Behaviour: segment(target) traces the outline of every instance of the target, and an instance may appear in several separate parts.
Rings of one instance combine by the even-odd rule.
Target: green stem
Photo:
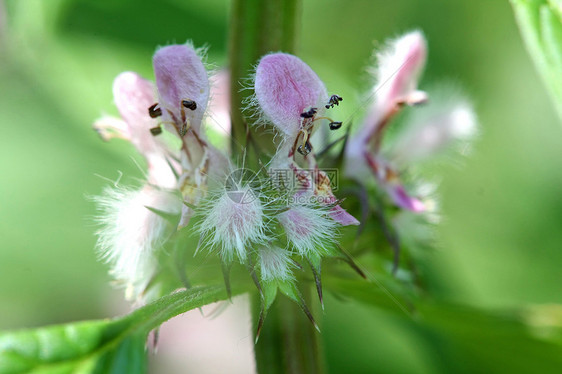
[[[255,66],[261,57],[267,53],[280,51],[290,53],[295,53],[300,22],[301,0],[233,0],[231,13],[229,51],[231,94],[230,98],[232,131],[231,150],[235,160],[244,158],[246,167],[257,167],[257,158],[273,152],[275,147],[271,137],[251,126],[252,119],[242,109],[253,90],[242,90],[251,85],[249,78]],[[281,295],[270,309],[256,347],[256,362],[259,373],[299,373],[314,374],[323,372],[319,335],[298,305]],[[260,300],[254,300],[254,321],[258,321],[260,309]],[[254,153],[251,148],[260,146],[260,151]]]
[[[230,98],[232,130],[231,148],[233,156],[239,156],[244,153],[247,143],[247,135],[251,120],[242,111],[246,100],[251,94],[251,90],[241,90],[250,85],[248,78],[251,76],[253,68],[257,63],[260,57],[270,52],[281,51],[289,53],[295,53],[301,5],[301,0],[233,0],[231,13],[229,51],[231,94]],[[251,136],[261,138],[263,134],[250,129]],[[259,145],[272,144],[269,150],[273,150],[273,143],[264,140]]]
[[[258,373],[279,374],[319,374],[325,372],[324,363],[321,346],[320,335],[297,304],[286,297],[279,295],[268,313],[258,341],[255,347],[256,361]],[[257,296],[253,298],[253,309],[256,316],[262,306]],[[310,289],[306,298],[310,299]],[[310,300],[306,303],[310,306]]]

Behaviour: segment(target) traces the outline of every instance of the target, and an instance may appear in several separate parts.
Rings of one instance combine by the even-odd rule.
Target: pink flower
[[[377,82],[373,90],[374,101],[366,118],[356,134],[349,140],[346,149],[346,175],[363,184],[373,175],[378,184],[398,207],[417,213],[427,211],[427,206],[420,198],[412,195],[401,181],[400,169],[408,165],[399,162],[435,153],[435,151],[446,146],[457,138],[462,137],[461,132],[472,133],[475,126],[474,116],[470,107],[464,100],[458,100],[449,105],[444,105],[437,110],[432,109],[432,116],[424,119],[423,123],[410,125],[394,144],[383,147],[383,136],[386,129],[396,114],[405,106],[423,103],[427,100],[427,94],[417,88],[419,78],[426,62],[427,50],[426,42],[421,32],[414,31],[392,41],[377,55],[378,65],[372,72]]]
[[[190,205],[198,203],[206,192],[208,175],[219,175],[227,165],[226,158],[206,142],[200,131],[209,96],[209,84],[206,71],[200,57],[189,44],[163,47],[156,52],[153,59],[156,81],[158,101],[152,83],[131,72],[122,73],[115,80],[113,90],[116,104],[122,118],[103,117],[93,125],[105,141],[116,136],[130,141],[147,160],[148,168],[146,185],[137,191],[120,188],[105,191],[105,195],[97,199],[103,214],[99,220],[105,226],[100,230],[98,244],[104,255],[112,264],[115,276],[132,287],[131,297],[139,297],[152,276],[157,270],[156,255],[171,229],[187,225],[193,212],[179,197]],[[168,132],[169,137],[163,137],[162,132]]]
[[[342,125],[323,116],[324,112],[329,108],[339,104],[342,99],[336,95],[329,97],[326,89],[323,83],[310,67],[297,57],[292,55],[280,53],[275,53],[262,57],[257,67],[255,77],[255,89],[256,103],[265,118],[272,122],[283,138],[272,163],[272,172],[287,171],[291,172],[298,185],[295,193],[301,193],[304,188],[312,199],[333,207],[333,213],[331,217],[342,225],[358,224],[359,222],[337,205],[337,200],[332,192],[329,179],[325,173],[319,169],[310,142],[310,138],[323,119],[329,121],[330,128],[335,129]]]

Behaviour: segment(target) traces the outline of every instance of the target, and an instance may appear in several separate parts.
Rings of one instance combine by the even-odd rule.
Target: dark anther
[[[301,113],[300,116],[303,118],[313,118],[316,113],[317,113],[317,108],[312,108],[306,112]]]
[[[192,111],[197,109],[197,105],[195,101],[189,100],[182,100],[182,104],[184,107],[189,109],[192,110]]]
[[[335,130],[339,129],[342,125],[342,122],[331,122],[329,125],[330,130]]]
[[[156,126],[158,127],[154,127],[150,129],[151,134],[154,136],[156,136],[162,133],[162,130],[160,126]]]
[[[325,106],[326,109],[333,108],[335,104],[336,105],[339,105],[339,102],[343,101],[343,98],[337,95],[332,95],[329,100],[328,104],[326,105]]]
[[[304,150],[302,145],[297,148],[298,152],[304,156],[306,156],[312,151],[312,147],[310,143],[307,140],[305,143]]]
[[[151,118],[156,118],[162,115],[162,111],[161,108],[157,108],[158,104],[159,103],[156,103],[154,104],[148,108],[148,113]]]

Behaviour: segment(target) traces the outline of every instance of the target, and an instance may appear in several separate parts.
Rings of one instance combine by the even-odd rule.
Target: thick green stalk
[[[231,147],[233,156],[239,156],[243,154],[248,143],[247,132],[249,128],[254,141],[258,139],[260,147],[266,147],[263,151],[274,150],[272,142],[262,140],[263,134],[249,127],[252,119],[242,111],[245,99],[251,95],[252,90],[241,90],[251,84],[249,78],[260,57],[270,52],[282,51],[289,53],[295,53],[298,29],[300,24],[300,7],[301,0],[233,0],[230,24],[229,58],[231,91],[231,110],[232,132]]]
[[[321,336],[296,303],[280,294],[268,313],[258,341],[255,347],[257,369],[258,373],[277,374],[319,374],[325,372],[323,356],[321,346]],[[253,301],[253,309],[256,316],[260,309],[260,301],[256,296]],[[306,300],[310,306],[310,291]]]
[[[257,158],[273,151],[275,147],[271,137],[252,127],[250,114],[242,110],[253,90],[242,89],[251,86],[251,77],[254,67],[262,56],[268,53],[280,51],[295,54],[301,14],[301,0],[234,0],[231,11],[229,52],[232,136],[231,144],[232,154],[235,160],[245,159],[245,166],[256,167]],[[320,336],[298,305],[280,295],[269,311],[258,342],[255,349],[258,372],[271,374],[280,373],[298,373],[315,374],[324,372],[320,344]],[[254,319],[257,323],[260,310],[260,300],[254,300]]]

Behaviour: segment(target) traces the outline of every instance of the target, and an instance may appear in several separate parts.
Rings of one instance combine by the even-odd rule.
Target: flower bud
[[[208,200],[202,207],[200,214],[205,217],[199,226],[199,231],[206,241],[206,246],[211,248],[220,247],[221,256],[224,261],[231,262],[235,253],[241,263],[246,261],[248,247],[254,243],[263,243],[266,239],[266,233],[264,208],[256,192],[247,186],[242,186],[235,191],[226,191],[216,199]]]
[[[181,210],[182,202],[176,194],[156,188],[148,184],[138,191],[121,188],[112,189],[107,187],[103,195],[95,198],[101,213],[97,220],[103,227],[97,232],[98,236],[97,246],[104,259],[112,265],[111,272],[117,280],[125,282],[127,286],[127,297],[134,300],[143,292],[154,272],[157,265],[155,254],[175,228]]]
[[[277,216],[278,220],[286,232],[287,238],[297,252],[302,256],[306,257],[312,255],[324,253],[334,241],[337,236],[337,222],[332,219],[329,211],[320,207],[314,207],[302,205],[296,205],[291,207]]]
[[[266,282],[274,280],[280,280],[285,281],[293,279],[292,269],[294,265],[291,261],[289,251],[275,246],[265,246],[260,248],[258,254],[260,267],[261,279]]]

